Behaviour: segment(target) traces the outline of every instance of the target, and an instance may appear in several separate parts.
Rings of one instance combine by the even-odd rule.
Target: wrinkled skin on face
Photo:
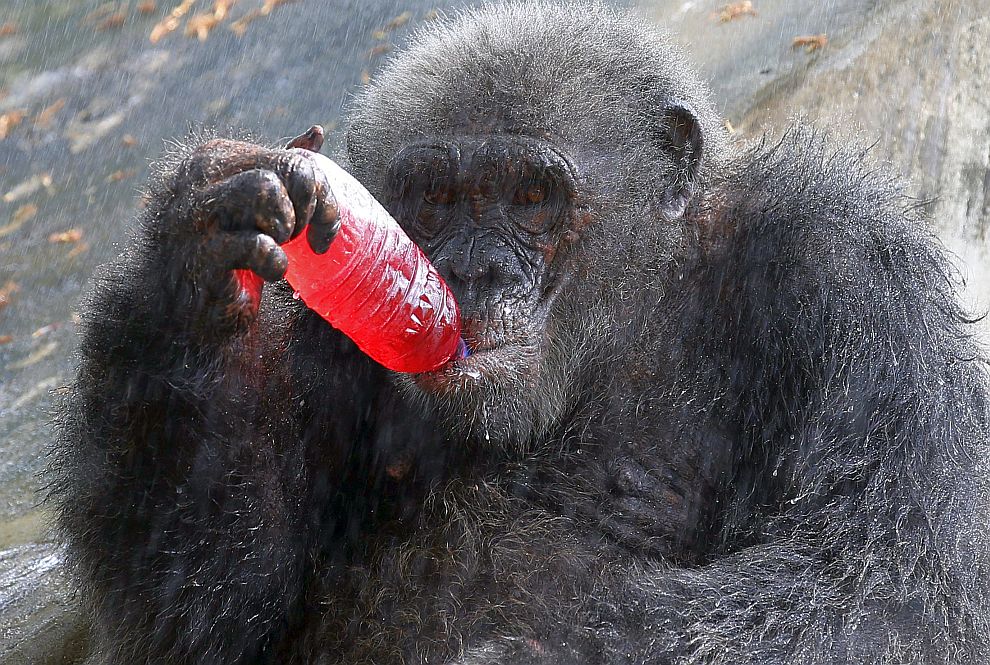
[[[551,329],[551,315],[573,272],[568,265],[569,252],[591,219],[579,200],[579,175],[569,156],[549,142],[508,134],[454,136],[438,140],[413,143],[399,153],[388,168],[384,202],[403,227],[424,250],[454,292],[461,310],[464,332],[471,354],[436,371],[405,379],[404,384],[447,411],[451,421],[461,421],[477,439],[498,443],[525,443],[557,414],[544,409],[553,388],[547,375],[563,331]]]

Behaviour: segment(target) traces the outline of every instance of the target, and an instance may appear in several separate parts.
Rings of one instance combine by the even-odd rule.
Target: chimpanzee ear
[[[670,219],[676,219],[683,214],[694,192],[703,154],[703,140],[700,122],[692,109],[684,103],[674,102],[664,107],[660,118],[659,137],[663,148],[669,153],[674,163],[673,177],[662,194],[661,210]]]

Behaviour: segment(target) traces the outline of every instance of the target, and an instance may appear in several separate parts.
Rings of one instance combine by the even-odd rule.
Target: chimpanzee
[[[95,661],[114,664],[513,663],[598,664],[979,663],[990,654],[987,361],[954,294],[956,276],[912,200],[855,145],[837,146],[803,125],[749,147],[728,141],[706,92],[668,39],[637,17],[599,6],[517,3],[472,9],[423,32],[358,96],[349,129],[346,166],[381,200],[442,273],[461,305],[470,356],[423,375],[393,375],[292,297],[280,244],[304,231],[316,250],[325,251],[338,225],[334,194],[304,154],[227,139],[202,140],[162,170],[129,251],[100,277],[85,322],[78,376],[61,415],[54,495],[70,555],[94,615]],[[249,270],[269,284],[256,290]]]

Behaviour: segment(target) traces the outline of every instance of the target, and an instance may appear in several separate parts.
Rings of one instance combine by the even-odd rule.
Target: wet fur
[[[589,13],[515,5],[479,10],[425,36],[358,102],[350,151],[352,166],[373,189],[384,167],[373,160],[418,131],[421,120],[448,117],[426,111],[457,73],[507,66],[491,53],[526,54],[528,34],[551,61],[600,78],[574,88],[572,99],[521,91],[513,110],[546,98],[551,132],[589,163],[589,203],[598,216],[574,257],[583,279],[560,302],[538,391],[506,386],[505,398],[553,405],[518,445],[491,445],[445,423],[467,403],[412,399],[382,370],[278,287],[267,287],[260,314],[245,330],[237,307],[207,307],[208,285],[184,283],[184,258],[163,254],[163,232],[184,213],[170,174],[158,186],[129,252],[101,275],[87,311],[78,378],[60,417],[54,498],[84,594],[94,609],[96,659],[106,663],[754,663],[976,663],[988,658],[988,378],[986,358],[955,298],[956,275],[915,207],[858,146],[836,147],[812,130],[798,129],[736,153],[725,147],[703,93],[672,48],[638,22],[595,7]],[[670,172],[659,149],[636,134],[650,123],[645,100],[683,81],[679,96],[693,102],[711,136],[707,164],[686,217],[676,221],[657,219],[650,200]],[[416,71],[459,54],[439,85]],[[595,161],[606,145],[619,146],[622,164]],[[629,108],[627,122],[610,120],[620,99]]]

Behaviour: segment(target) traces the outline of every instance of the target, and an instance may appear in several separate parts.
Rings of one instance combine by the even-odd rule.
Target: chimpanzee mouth
[[[483,385],[511,383],[525,373],[533,356],[533,350],[528,344],[507,343],[503,344],[484,344],[477,348],[470,348],[469,354],[462,358],[455,358],[436,370],[415,375],[414,380],[422,389],[432,393],[445,393],[476,388]]]

